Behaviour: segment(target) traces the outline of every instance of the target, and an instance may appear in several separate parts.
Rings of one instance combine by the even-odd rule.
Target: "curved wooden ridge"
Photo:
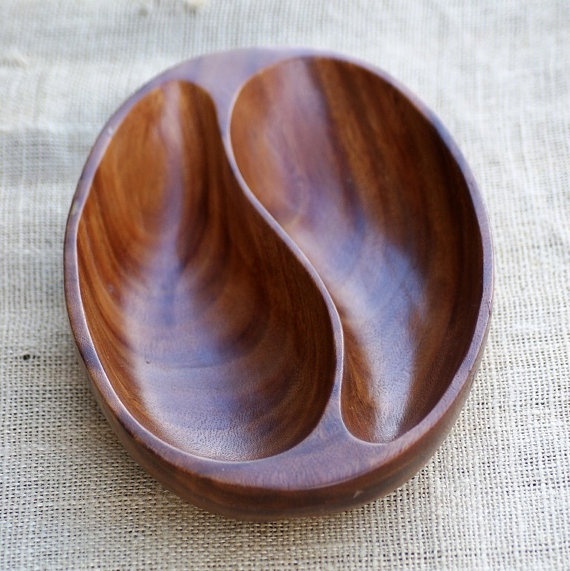
[[[65,244],[65,287],[71,325],[101,407],[130,453],[152,474],[177,493],[203,507],[235,517],[262,519],[324,513],[363,503],[401,484],[421,467],[446,434],[473,380],[488,329],[492,292],[492,260],[488,226],[476,185],[454,144],[432,115],[383,73],[340,57],[299,50],[241,50],[194,59],[162,74],[129,99],[104,128],[88,160],[70,211]]]

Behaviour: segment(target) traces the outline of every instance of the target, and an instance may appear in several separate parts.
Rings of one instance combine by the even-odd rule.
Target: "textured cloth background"
[[[456,1],[389,2],[324,0],[94,1],[1,0],[0,9],[0,569],[175,569],[362,569],[366,568],[537,569],[570,568],[570,4],[566,1],[465,3]],[[105,120],[133,90],[162,70],[188,57],[244,45],[304,45],[338,50],[380,66],[407,85],[436,112],[451,131],[475,173],[489,212],[496,254],[496,286],[494,314],[488,345],[471,395],[453,431],[425,469],[395,493],[359,509],[331,517],[265,524],[233,522],[184,504],[129,460],[94,403],[76,356],[63,303],[62,242],[68,208],[87,153]]]

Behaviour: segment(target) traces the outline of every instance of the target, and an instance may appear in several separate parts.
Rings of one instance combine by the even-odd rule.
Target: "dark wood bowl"
[[[160,75],[130,98],[108,122],[89,156],[71,207],[65,241],[65,291],[71,325],[97,400],[127,450],[145,469],[179,495],[204,508],[231,516],[258,520],[327,513],[367,502],[399,486],[423,465],[444,438],[467,395],[481,355],[489,323],[492,297],[492,255],[488,224],[476,185],[455,144],[435,117],[383,72],[338,56],[307,51],[250,49],[205,56],[182,64]]]

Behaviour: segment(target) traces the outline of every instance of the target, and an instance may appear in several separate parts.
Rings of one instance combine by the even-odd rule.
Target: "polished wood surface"
[[[292,254],[249,205],[233,178],[217,129],[215,111],[211,100],[202,89],[187,83],[172,82],[139,101],[116,132],[98,168],[78,228],[78,254],[80,286],[87,313],[92,319],[90,330],[94,346],[107,348],[104,366],[122,401],[129,402],[131,411],[138,421],[165,441],[197,455],[222,460],[250,460],[279,453],[296,444],[314,428],[329,397],[336,361],[327,309],[313,282]]]
[[[299,50],[242,50],[195,59],[161,74],[127,101],[107,124],[88,159],[70,211],[65,244],[65,287],[71,325],[101,407],[129,452],[152,474],[177,493],[202,507],[235,517],[264,519],[324,513],[359,505],[398,486],[422,466],[447,433],[469,390],[486,338],[492,299],[492,255],[487,221],[475,183],[453,142],[430,112],[383,73],[340,57]]]

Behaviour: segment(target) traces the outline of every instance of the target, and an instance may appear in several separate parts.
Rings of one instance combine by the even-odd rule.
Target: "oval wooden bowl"
[[[457,148],[435,117],[384,73],[342,57],[303,50],[248,50],[203,56],[163,73],[131,97],[109,121],[91,152],[72,203],[65,240],[65,291],[71,326],[99,404],[127,450],[150,473],[181,496],[204,508],[231,516],[262,520],[343,510],[387,493],[415,474],[441,442],[464,401],[476,371],[488,329],[492,296],[492,256],[488,225],[477,187]]]

